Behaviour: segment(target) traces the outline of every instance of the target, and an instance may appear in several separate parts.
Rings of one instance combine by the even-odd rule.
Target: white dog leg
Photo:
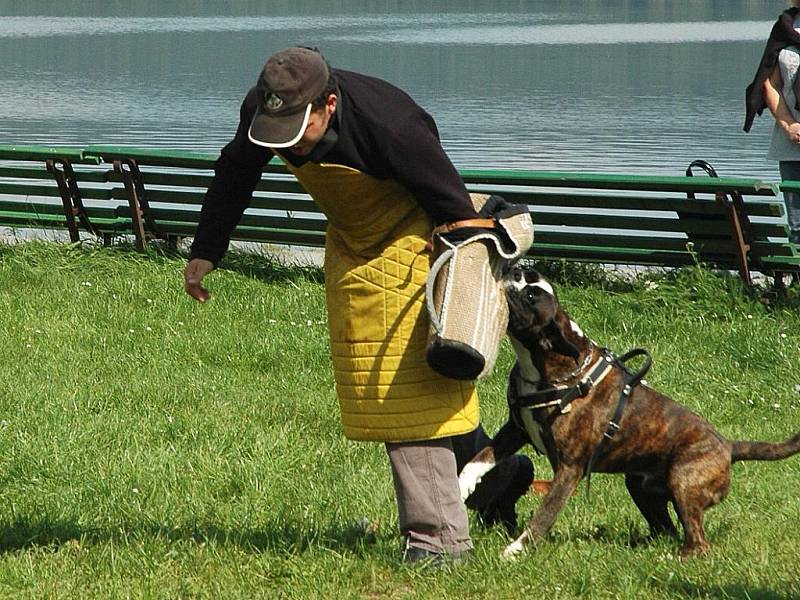
[[[484,475],[495,466],[495,461],[485,461],[477,460],[466,464],[459,475],[459,484],[462,501],[465,501],[472,494]]]

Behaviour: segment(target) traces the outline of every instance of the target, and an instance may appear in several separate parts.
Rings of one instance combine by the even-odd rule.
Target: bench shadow
[[[198,544],[209,543],[221,546],[233,546],[248,552],[303,553],[312,547],[363,555],[365,547],[375,542],[375,534],[358,524],[346,525],[333,524],[321,529],[301,527],[285,522],[270,523],[261,528],[227,529],[212,523],[154,524],[131,524],[127,526],[113,528],[95,528],[83,526],[74,521],[43,519],[38,520],[22,519],[0,521],[0,554],[33,548],[56,548],[66,544],[95,545],[111,542],[124,544],[145,538],[165,540],[169,542],[190,542]]]
[[[261,281],[272,283],[278,282],[283,283],[289,282],[296,283],[307,282],[324,283],[324,274],[321,266],[296,260],[289,255],[271,254],[267,251],[231,249],[224,257],[217,268]],[[171,262],[175,260],[188,260],[188,251],[175,249],[162,242],[154,241],[147,245],[143,251],[136,248],[132,243],[118,242],[108,248],[121,254],[129,254],[138,260],[144,257],[155,262]]]

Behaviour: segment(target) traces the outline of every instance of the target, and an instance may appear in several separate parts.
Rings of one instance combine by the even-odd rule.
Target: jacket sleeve
[[[752,83],[747,86],[745,93],[745,122],[743,128],[744,132],[749,132],[751,128],[756,115],[760,116],[766,107],[763,88],[764,83],[771,73],[777,63],[780,51],[790,45],[800,45],[800,35],[794,30],[794,21],[800,9],[796,7],[783,12],[773,26],[763,52],[762,57]],[[794,84],[795,91],[799,91],[800,81],[796,80]]]
[[[240,120],[236,134],[232,141],[225,146],[215,164],[215,174],[205,195],[195,236],[190,252],[190,258],[203,258],[217,265],[227,250],[232,233],[252,199],[253,192],[261,177],[263,168],[273,155],[268,149],[252,143],[248,137],[248,130],[255,111],[255,93],[252,89],[243,102],[240,111]]]
[[[388,163],[389,174],[411,192],[417,201],[432,218],[436,224],[477,217],[464,182],[442,147],[434,120],[420,108],[398,123],[387,127],[377,141]]]

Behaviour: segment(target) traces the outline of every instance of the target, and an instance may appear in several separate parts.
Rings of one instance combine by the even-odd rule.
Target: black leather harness
[[[566,386],[557,384],[523,395],[516,394],[513,399],[513,403],[516,407],[534,410],[557,405],[562,413],[568,412],[570,403],[576,399],[586,396],[595,384],[601,380],[614,364],[614,356],[606,349],[602,349],[602,356],[590,368],[589,372],[574,385]],[[535,385],[540,385],[544,382],[533,382],[525,379],[518,370],[517,375],[522,381]],[[581,374],[578,372],[571,377],[563,378],[567,380]]]
[[[599,359],[589,368],[589,372],[575,384],[570,386],[554,385],[523,395],[517,393],[518,386],[517,379],[531,384],[540,385],[544,382],[533,382],[522,377],[518,362],[513,368],[510,377],[508,392],[509,407],[513,418],[518,427],[525,429],[519,413],[521,409],[535,410],[558,405],[561,415],[570,411],[570,402],[587,395],[596,384],[605,377],[612,368],[617,367],[622,371],[623,386],[617,405],[600,442],[595,448],[587,464],[585,475],[587,479],[587,495],[590,495],[590,483],[592,470],[598,458],[607,451],[608,445],[620,430],[620,423],[626,406],[634,388],[639,385],[652,365],[652,359],[647,350],[643,348],[635,348],[618,357],[613,354],[609,349],[603,348]],[[644,362],[639,369],[634,371],[627,367],[626,362],[637,356],[644,356]]]

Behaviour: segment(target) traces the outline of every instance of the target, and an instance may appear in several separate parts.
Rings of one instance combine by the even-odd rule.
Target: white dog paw
[[[462,501],[465,501],[474,491],[484,475],[493,468],[494,463],[482,462],[470,462],[464,466],[459,477],[459,486]]]
[[[524,551],[524,545],[519,541],[514,541],[506,547],[502,553],[502,558],[506,560],[516,560],[520,554]]]
[[[460,495],[462,502],[466,502],[467,498],[472,494],[480,481],[480,478],[466,477],[462,474],[459,478]]]

